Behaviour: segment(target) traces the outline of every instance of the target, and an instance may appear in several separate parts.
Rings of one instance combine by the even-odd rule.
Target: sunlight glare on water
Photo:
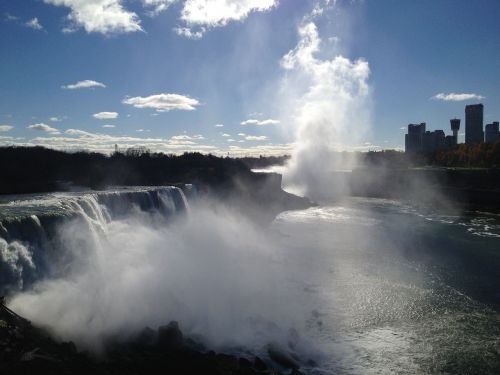
[[[486,220],[490,228],[497,228],[498,223],[485,216],[444,218],[434,215],[423,215],[397,202],[380,200],[354,199],[338,206],[311,208],[307,210],[286,212],[279,215],[272,226],[290,251],[290,262],[300,262],[303,266],[301,280],[305,283],[304,290],[317,295],[317,309],[311,314],[310,331],[322,343],[326,370],[331,372],[369,374],[400,373],[404,374],[441,372],[464,373],[479,369],[481,373],[493,373],[500,367],[500,321],[498,311],[498,298],[495,294],[499,279],[494,267],[485,270],[469,269],[460,257],[473,256],[476,262],[488,263],[491,256],[496,263],[500,254],[478,253],[476,249],[498,246],[497,239],[486,238],[477,232]]]

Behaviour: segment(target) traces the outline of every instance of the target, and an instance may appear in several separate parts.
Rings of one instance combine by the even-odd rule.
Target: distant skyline
[[[170,152],[197,151],[237,155],[290,154],[295,138],[289,126],[293,116],[293,107],[283,107],[283,82],[290,74],[286,58],[293,50],[295,58],[308,48],[304,41],[304,24],[314,25],[318,46],[311,56],[326,61],[342,56],[354,62],[361,60],[367,63],[369,76],[371,131],[349,148],[359,150],[404,149],[404,136],[408,124],[426,122],[428,130],[442,129],[451,135],[449,120],[456,117],[465,122],[464,108],[469,104],[484,103],[484,124],[500,120],[500,2],[496,0],[349,1],[250,0],[36,0],[0,0],[0,145],[15,144],[40,145],[62,149],[85,149],[107,152],[113,151],[115,143],[120,147],[145,146],[155,151]],[[458,141],[464,142],[462,125]],[[361,124],[352,124],[353,134]],[[309,95],[298,96],[304,102]]]

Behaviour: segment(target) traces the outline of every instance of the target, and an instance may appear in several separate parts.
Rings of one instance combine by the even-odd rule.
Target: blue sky
[[[485,123],[500,120],[500,1],[439,0],[425,1],[369,0],[364,1],[238,0],[0,0],[0,144],[37,144],[66,149],[89,149],[107,152],[117,143],[121,147],[144,145],[154,150],[169,152],[198,151],[237,155],[289,153],[312,128],[309,123],[320,118],[342,129],[334,134],[358,134],[349,143],[339,135],[339,143],[355,149],[398,148],[404,144],[404,127],[411,122],[427,122],[428,128],[449,130],[449,118],[464,118],[464,105],[481,102],[485,105]],[[367,116],[336,118],[338,101],[336,88],[321,86],[322,63],[332,62],[340,55],[355,65],[349,70],[334,69],[324,74],[348,74],[348,81],[339,81],[339,77],[325,77],[324,84],[350,84],[358,59],[367,63],[365,76],[355,78],[357,84],[366,84],[370,93],[354,93],[345,111],[359,111],[360,102]],[[316,41],[319,45],[307,59],[300,60],[300,56]],[[299,64],[286,67],[285,56],[293,52]],[[309,117],[311,107],[325,113]],[[322,93],[321,101],[312,91]],[[330,94],[332,110],[328,110]]]

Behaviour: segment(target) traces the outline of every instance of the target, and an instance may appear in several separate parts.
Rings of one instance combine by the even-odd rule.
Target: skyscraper
[[[475,105],[467,105],[465,108],[465,144],[475,144],[484,142],[483,119],[483,104],[477,104]]]
[[[485,142],[490,143],[492,143],[500,140],[499,122],[492,122],[494,123],[487,124],[485,127]]]
[[[422,146],[423,136],[426,130],[426,126],[425,122],[420,124],[408,124],[408,132],[405,136],[405,152],[422,152]]]
[[[450,120],[450,123],[453,136],[453,144],[456,145],[458,144],[458,132],[460,128],[460,119],[456,119],[456,118]]]

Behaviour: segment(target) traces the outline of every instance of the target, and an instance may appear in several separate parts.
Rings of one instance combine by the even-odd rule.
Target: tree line
[[[123,153],[119,152],[109,155],[93,152],[66,152],[40,147],[0,147],[0,194],[26,193],[59,190],[62,183],[68,183],[99,189],[112,185],[130,185],[134,186],[143,185],[150,186],[177,183],[201,183],[211,186],[221,187],[232,184],[235,176],[244,177],[250,175],[250,170],[241,160],[197,153],[186,153],[179,155],[156,153],[152,153],[147,150],[132,149]]]

